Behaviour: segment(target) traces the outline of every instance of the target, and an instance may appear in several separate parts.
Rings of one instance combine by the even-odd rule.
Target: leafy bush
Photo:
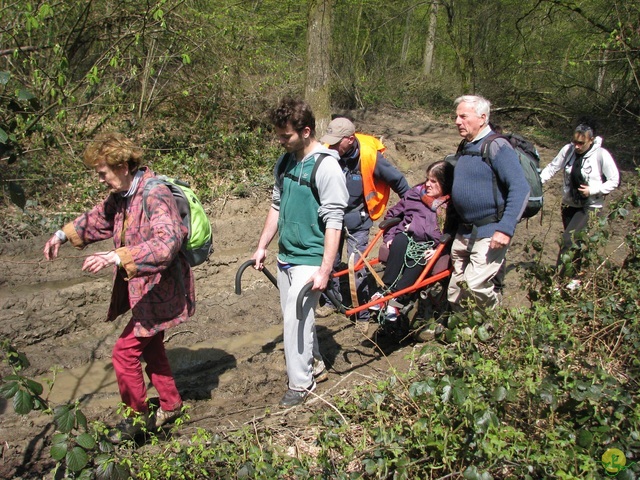
[[[450,318],[454,343],[424,346],[420,356],[421,371],[406,373],[364,391],[340,405],[341,417],[329,410],[322,419],[326,428],[319,438],[324,450],[319,462],[333,473],[347,472],[356,458],[367,478],[438,478],[455,473],[470,479],[501,478],[598,478],[607,473],[601,459],[604,453],[616,447],[631,461],[640,457],[640,413],[637,388],[640,317],[639,271],[637,267],[640,236],[640,215],[627,220],[625,244],[628,250],[623,269],[614,266],[603,252],[613,227],[608,223],[629,215],[630,207],[638,207],[636,190],[627,198],[611,207],[612,213],[582,238],[581,250],[585,268],[582,287],[574,292],[565,288],[566,279],[550,277],[548,269],[540,266],[529,274],[526,287],[536,294],[532,307],[487,313],[495,334],[489,337],[481,315]],[[638,471],[638,466],[632,463],[624,476]],[[351,427],[339,423],[346,416]]]

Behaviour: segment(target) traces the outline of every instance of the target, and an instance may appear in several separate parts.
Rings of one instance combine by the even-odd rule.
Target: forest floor
[[[247,198],[220,198],[206,206],[214,229],[215,251],[209,261],[195,269],[197,302],[197,313],[190,321],[167,332],[166,345],[178,386],[191,416],[176,435],[191,435],[198,427],[222,433],[256,422],[291,431],[303,431],[312,413],[333,397],[362,384],[388,377],[394,369],[407,370],[411,362],[411,353],[420,346],[411,342],[399,344],[381,339],[379,347],[356,333],[349,319],[340,313],[317,319],[318,340],[330,374],[304,406],[282,411],[277,405],[286,388],[281,318],[277,290],[263,274],[249,268],[242,278],[242,295],[234,294],[235,271],[253,254],[269,205],[269,191],[265,189]],[[112,346],[129,318],[128,314],[111,323],[104,322],[111,289],[111,272],[106,270],[97,275],[84,274],[80,267],[85,254],[110,248],[110,243],[95,244],[82,253],[64,245],[59,259],[52,262],[43,261],[42,252],[46,237],[27,240],[0,244],[0,336],[8,340],[32,362],[25,374],[43,381],[51,376],[50,367],[60,367],[52,390],[45,393],[53,406],[78,399],[88,419],[113,424],[118,420],[117,405],[120,400],[110,359]],[[412,185],[424,180],[425,166],[455,151],[460,138],[452,124],[432,119],[424,113],[388,112],[351,112],[360,131],[381,136],[388,148],[387,156],[404,172]],[[0,405],[0,478],[41,478],[52,466],[48,445],[53,429],[52,418],[36,412],[21,417],[13,412],[12,406],[2,399]],[[545,260],[552,264],[557,251],[557,239],[561,231],[559,212],[560,174],[546,188],[544,214],[519,225],[510,251],[505,296],[506,307],[529,304],[519,286],[521,268],[527,268],[528,257],[523,248],[534,238],[544,244]],[[538,146],[546,166],[561,145]],[[274,272],[273,247],[266,265]],[[301,434],[301,443],[314,441]],[[6,366],[1,366],[0,374],[6,374]]]

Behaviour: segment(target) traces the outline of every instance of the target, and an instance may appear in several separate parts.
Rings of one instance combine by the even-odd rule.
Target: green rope
[[[418,265],[422,266],[426,265],[427,261],[424,255],[425,252],[433,248],[435,244],[433,240],[422,242],[417,242],[410,237],[408,237],[409,242],[407,248],[405,256],[404,266],[408,268]],[[411,264],[408,262],[414,262]]]

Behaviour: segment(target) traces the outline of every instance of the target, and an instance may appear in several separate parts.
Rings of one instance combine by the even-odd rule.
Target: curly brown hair
[[[104,163],[111,167],[127,163],[130,171],[133,172],[137,170],[141,163],[142,159],[142,150],[133,143],[130,139],[119,133],[107,133],[98,135],[91,144],[88,145],[83,154],[83,162],[87,167],[94,168],[100,163]]]
[[[277,128],[286,128],[289,123],[296,132],[300,133],[304,128],[309,127],[311,131],[311,136],[315,137],[316,122],[315,117],[309,105],[301,99],[296,99],[288,97],[279,102],[281,103],[269,112],[269,119]]]

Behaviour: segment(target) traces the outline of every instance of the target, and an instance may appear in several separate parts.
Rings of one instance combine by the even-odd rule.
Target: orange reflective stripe
[[[364,196],[368,211],[372,220],[376,220],[384,214],[390,193],[390,186],[383,181],[374,179],[374,173],[378,152],[383,153],[386,149],[380,140],[375,137],[368,135],[357,133],[355,135],[360,145],[360,165],[363,181]]]

